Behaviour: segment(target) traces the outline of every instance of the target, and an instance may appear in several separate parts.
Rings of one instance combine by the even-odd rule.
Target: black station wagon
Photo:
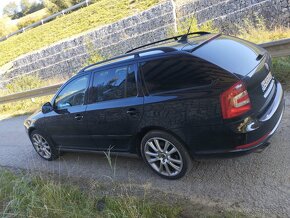
[[[166,39],[139,47],[128,52],[124,55],[91,65],[86,67],[62,86],[50,102],[45,104],[40,111],[29,117],[25,122],[25,127],[35,149],[40,156],[47,160],[52,160],[58,157],[63,151],[105,151],[134,153],[140,155],[148,166],[159,175],[168,179],[176,179],[185,175],[190,169],[194,158],[210,156],[226,156],[239,155],[259,150],[269,145],[268,140],[273,134],[281,121],[284,108],[283,90],[280,83],[273,77],[271,59],[269,53],[259,46],[241,39],[225,35],[202,32],[197,32]]]

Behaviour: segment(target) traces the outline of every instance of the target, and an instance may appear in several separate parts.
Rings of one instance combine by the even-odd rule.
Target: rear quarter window
[[[141,68],[148,92],[151,94],[166,92],[190,88],[196,88],[210,85],[214,79],[214,75],[212,73],[212,65],[198,58],[194,57],[171,57],[169,58],[165,58],[143,62],[141,64]]]

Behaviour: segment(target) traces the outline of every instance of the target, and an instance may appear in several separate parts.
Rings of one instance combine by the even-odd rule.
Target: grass
[[[30,114],[34,112],[40,108],[44,103],[49,101],[52,97],[52,95],[48,95],[50,96],[39,97],[31,99],[28,99],[16,102],[9,103],[0,105],[0,119],[3,118],[14,116],[22,115],[26,114]],[[23,76],[15,79],[10,83],[6,85],[5,89],[1,90],[0,91],[0,96],[3,96],[11,94],[25,91],[46,86],[58,83],[60,82],[57,78],[47,81],[42,80],[37,76]]]
[[[172,207],[164,203],[149,202],[145,199],[138,199],[137,197],[127,196],[115,196],[117,197],[98,196],[92,193],[82,191],[78,186],[70,184],[67,181],[65,184],[40,177],[41,176],[24,175],[26,174],[16,175],[7,171],[0,170],[0,201],[2,205],[0,205],[0,214],[4,217],[133,217],[176,217],[180,211],[180,207]]]
[[[126,0],[100,0],[95,3],[87,7],[85,7],[69,14],[60,17],[50,22],[8,39],[0,43],[0,66],[22,55],[52,44],[66,38],[83,32],[90,29],[114,22],[140,11],[142,11],[159,2],[159,0],[134,0],[130,1]]]
[[[60,178],[56,179],[34,175],[22,172],[17,174],[7,170],[0,169],[0,216],[3,217],[90,217],[108,217],[149,218],[162,217],[166,218],[183,217],[213,217],[217,218],[226,217],[249,217],[240,212],[223,210],[217,207],[195,204],[185,199],[181,200],[172,195],[168,196],[169,195],[145,188],[138,194],[132,194],[129,189],[122,185],[121,192],[118,188],[107,185],[100,185],[94,180],[92,186],[81,180],[77,183],[72,179],[64,179]],[[110,194],[106,194],[108,189],[112,189]]]
[[[39,97],[31,99],[24,100],[16,102],[9,103],[1,105],[0,106],[0,120],[12,117],[24,115],[29,115],[40,109],[43,104],[50,101],[52,97],[52,95],[48,95],[50,96]]]
[[[48,17],[50,15],[47,9],[45,8],[42,9],[37,11],[33,13],[27,15],[17,20],[17,25],[19,29],[27,26],[31,24],[39,21],[44,18]]]
[[[273,64],[273,73],[278,80],[282,83],[285,89],[285,90],[289,91],[290,89],[290,56],[287,57],[273,58],[272,62]]]
[[[290,27],[277,26],[272,29],[268,29],[264,21],[261,17],[256,16],[256,20],[255,24],[247,19],[244,21],[238,29],[236,36],[249,41],[256,43],[261,43],[286,38],[290,38]],[[272,58],[273,68],[272,72],[279,81],[283,84],[285,89],[288,90],[290,89],[290,56],[286,57]]]

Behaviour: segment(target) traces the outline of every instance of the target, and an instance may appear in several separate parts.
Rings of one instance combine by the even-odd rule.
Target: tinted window
[[[125,66],[94,73],[93,85],[91,97],[91,102],[98,102],[116,99],[124,98],[138,95],[137,94],[136,83],[135,78],[135,74],[133,66]]]
[[[65,87],[58,95],[55,100],[55,106],[59,109],[65,108],[73,106],[82,105],[84,104],[85,94],[86,89],[88,84],[89,77],[90,76],[86,75],[73,80],[68,84]]]
[[[257,58],[259,54],[265,53],[257,47],[250,43],[243,40],[226,36],[222,36],[204,45],[195,51],[194,50],[194,55],[200,57],[225,69],[230,72],[244,76],[253,70],[260,62]]]
[[[210,65],[206,62],[200,60],[196,58],[186,57],[178,58],[165,58],[146,62],[142,63],[142,70],[148,91],[152,94],[161,92],[165,92],[175,90],[207,85],[211,84],[212,79],[210,75]]]

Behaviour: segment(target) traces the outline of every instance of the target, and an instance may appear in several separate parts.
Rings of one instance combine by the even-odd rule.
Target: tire
[[[172,180],[181,178],[185,175],[191,170],[192,166],[192,161],[190,157],[188,152],[183,144],[174,136],[166,132],[157,130],[155,131],[151,131],[144,136],[141,142],[141,154],[144,161],[152,170],[160,176],[164,178]]]
[[[53,143],[51,140],[49,140],[51,139],[41,132],[37,130],[35,130],[30,133],[30,139],[35,150],[39,156],[48,161],[51,161],[58,158],[60,153],[55,147]]]

